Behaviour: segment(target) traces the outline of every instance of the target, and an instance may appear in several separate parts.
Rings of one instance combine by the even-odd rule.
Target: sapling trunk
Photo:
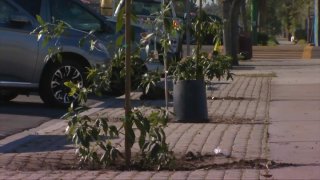
[[[167,50],[168,49],[164,48],[164,52],[163,56],[164,62],[164,67],[165,71],[164,69],[165,77],[165,101],[166,111],[166,115],[167,117],[169,113],[168,106],[168,84],[167,75],[168,69],[167,62],[168,64],[167,59]]]
[[[131,106],[131,99],[130,95],[131,89],[131,27],[130,29],[131,23],[131,0],[126,0],[125,5],[125,53],[126,51],[125,60],[125,69],[126,73],[125,84],[125,121],[124,125],[125,133],[125,156],[126,166],[128,167],[130,166],[131,158],[131,149],[130,144],[129,125],[128,121],[130,120]]]
[[[196,53],[195,51],[196,55],[196,79],[200,79],[204,78],[202,77],[202,73],[200,72],[203,70],[199,68],[201,68],[199,64],[200,58],[201,45],[202,41],[201,38],[202,40],[201,35],[202,37],[201,31],[202,11],[202,0],[200,0],[199,4],[198,21],[196,27],[197,25],[196,32],[197,30],[196,34],[195,32],[197,40]]]
[[[186,3],[186,21],[187,19],[186,24],[186,33],[187,49],[187,56],[190,56],[190,35],[191,37],[190,32],[190,0],[187,0]]]
[[[163,23],[162,27],[165,33],[164,40],[164,44],[162,44],[164,52],[163,53],[164,68],[164,72],[165,78],[164,76],[165,94],[165,104],[166,116],[170,115],[169,114],[168,103],[169,99],[168,94],[168,76],[167,78],[168,72],[168,62],[167,58],[168,48],[168,44],[167,44],[170,40],[170,35],[168,35],[168,31],[167,27],[166,27],[164,22],[166,17],[165,16],[165,12],[161,13],[161,19],[163,22]],[[163,0],[162,9],[165,9],[166,7],[166,5]]]

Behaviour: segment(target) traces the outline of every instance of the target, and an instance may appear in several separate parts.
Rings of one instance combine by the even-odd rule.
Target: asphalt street
[[[16,98],[10,102],[4,103],[0,103],[0,140],[10,135],[32,128],[39,126],[39,125],[48,121],[52,119],[58,119],[66,113],[68,109],[62,108],[51,107],[44,104],[38,95],[34,94],[29,96],[21,95]],[[88,101],[88,105],[92,105],[101,101],[105,100],[105,98],[101,98],[93,97]]]

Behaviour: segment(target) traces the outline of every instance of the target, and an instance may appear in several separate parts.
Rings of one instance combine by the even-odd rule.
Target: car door
[[[4,0],[0,0],[0,81],[1,85],[8,83],[11,84],[28,84],[32,83],[33,76],[35,68],[37,62],[38,50],[39,43],[37,41],[37,35],[31,35],[30,32],[32,32],[35,27],[35,20],[32,15],[28,13],[16,4],[11,1]],[[33,0],[32,2],[28,1],[30,4],[39,3],[41,4],[41,0]]]

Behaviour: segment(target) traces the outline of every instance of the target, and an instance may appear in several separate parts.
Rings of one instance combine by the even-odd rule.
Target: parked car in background
[[[70,89],[63,84],[66,82],[71,81],[82,86],[86,84],[86,74],[87,68],[96,66],[98,64],[109,64],[113,53],[111,42],[114,42],[118,36],[115,31],[114,22],[105,20],[107,19],[91,10],[78,0],[0,0],[0,101],[9,101],[15,98],[19,94],[28,94],[34,91],[39,92],[41,99],[46,103],[53,105],[66,106],[75,100],[77,96],[69,97],[68,94]],[[47,46],[43,46],[43,37],[39,39],[37,33],[29,34],[40,25],[36,19],[36,15],[41,16],[44,21],[50,23],[54,23],[58,20],[63,21],[69,25],[60,38],[49,42]],[[80,47],[79,42],[83,37],[88,35],[90,30],[95,30],[94,36],[97,38],[92,51],[89,42]],[[49,48],[59,46],[59,52],[63,61],[53,61],[48,55]],[[143,29],[135,27],[136,33],[142,33]]]
[[[157,15],[161,11],[161,7],[164,0],[133,0],[132,3],[132,12],[137,18],[136,24],[142,27],[150,32],[155,32],[155,26],[154,21]],[[174,58],[179,59],[183,56],[182,49],[182,33],[178,31],[170,35],[171,43],[168,56],[172,59]],[[182,25],[182,20],[177,17],[175,10],[174,4],[172,2],[170,5],[170,12],[168,13],[168,17],[171,21],[174,27],[177,28]],[[160,37],[154,36],[153,40],[150,44],[150,50],[157,50],[159,55],[162,52],[160,42]],[[116,18],[120,12],[120,8],[124,6],[124,0],[120,0],[118,6],[115,8],[114,13],[112,18]]]

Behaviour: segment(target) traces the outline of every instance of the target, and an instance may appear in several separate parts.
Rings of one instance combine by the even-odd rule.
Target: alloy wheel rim
[[[70,88],[64,85],[65,82],[70,82],[70,81],[75,84],[79,87],[83,87],[83,78],[79,70],[76,68],[72,66],[63,66],[55,71],[52,77],[51,84],[50,84],[53,95],[56,100],[64,104],[68,104],[72,102],[77,99],[79,93],[75,93],[73,96],[69,96]]]

